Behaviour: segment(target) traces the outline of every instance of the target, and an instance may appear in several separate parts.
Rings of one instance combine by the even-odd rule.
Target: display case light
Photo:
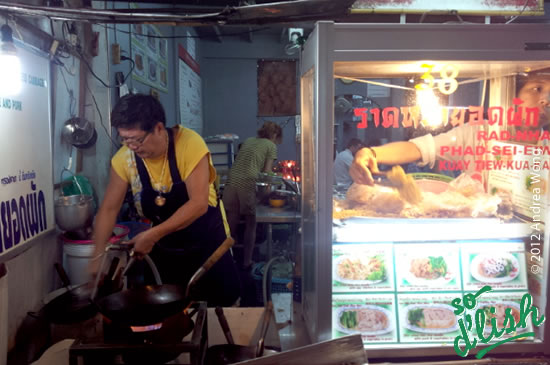
[[[12,95],[19,92],[21,85],[21,70],[20,61],[17,55],[17,49],[14,44],[11,27],[7,24],[4,24],[0,29],[1,34],[0,53],[0,95]]]
[[[416,89],[416,96],[417,104],[420,108],[420,111],[423,119],[428,127],[436,128],[440,126],[443,122],[442,115],[442,107],[440,104],[439,100],[432,89]]]

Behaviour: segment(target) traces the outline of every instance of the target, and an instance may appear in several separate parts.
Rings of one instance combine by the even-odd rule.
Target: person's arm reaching
[[[109,182],[106,189],[104,198],[99,209],[94,222],[93,241],[95,245],[94,257],[98,258],[103,254],[108,241],[111,238],[116,221],[116,219],[124,200],[128,186],[128,182],[124,181],[111,167]],[[90,262],[89,270],[92,274],[96,274],[98,269],[100,259],[95,259]]]
[[[273,160],[269,158],[267,159],[266,160],[263,168],[263,172],[267,173],[271,172],[273,164]]]
[[[277,158],[277,148],[275,144],[273,144],[275,143],[271,144],[268,150],[265,158],[265,162],[263,168],[263,172],[268,173],[272,171],[273,163]]]
[[[155,243],[165,236],[171,233],[182,229],[188,226],[204,214],[205,214],[208,208],[209,190],[209,175],[210,177],[208,154],[206,154],[199,162],[184,182],[190,199],[178,209],[169,219],[154,227],[137,235],[127,243],[134,244],[134,252],[141,256],[149,253],[152,249]]]
[[[354,182],[362,184],[373,185],[374,181],[371,172],[378,172],[378,163],[392,165],[416,162],[422,158],[421,152],[414,143],[405,141],[395,142],[380,146],[368,148],[363,148],[356,153],[352,164],[349,171]]]

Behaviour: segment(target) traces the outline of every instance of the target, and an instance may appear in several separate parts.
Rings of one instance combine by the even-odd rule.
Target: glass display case
[[[392,24],[339,24],[320,21],[306,43],[301,58],[302,174],[302,231],[303,235],[302,308],[310,337],[316,342],[360,332],[370,358],[483,355],[500,353],[548,353],[548,322],[543,322],[541,315],[547,315],[548,269],[548,233],[544,228],[548,210],[550,94],[550,49],[548,25]],[[366,169],[356,166],[356,179],[364,184],[350,184],[338,177],[337,164],[348,164],[356,152]],[[361,142],[363,149],[355,149],[350,142]],[[528,310],[529,300],[538,312]]]

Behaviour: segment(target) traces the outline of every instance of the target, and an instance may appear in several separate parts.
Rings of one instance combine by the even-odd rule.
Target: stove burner
[[[89,359],[97,363],[120,363],[125,364],[166,363],[174,359],[184,352],[189,354],[190,364],[195,365],[201,364],[207,347],[206,303],[200,302],[195,305],[191,315],[187,315],[183,312],[169,318],[161,323],[150,326],[134,327],[119,326],[112,322],[104,321],[102,338],[78,338],[69,350],[70,365],[80,363],[79,356],[86,364]],[[182,340],[191,332],[190,340]]]
[[[163,324],[162,322],[156,324],[145,326],[130,326],[131,331],[134,332],[147,332],[157,330],[161,328]]]

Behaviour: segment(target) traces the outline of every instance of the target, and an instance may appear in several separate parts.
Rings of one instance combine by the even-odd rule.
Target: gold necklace
[[[143,159],[144,165],[147,171],[151,181],[153,185],[153,189],[157,191],[158,193],[157,197],[155,197],[154,201],[156,205],[160,207],[164,206],[166,202],[166,198],[162,194],[166,192],[162,184],[165,172],[166,165],[168,164],[167,158],[169,145],[168,134],[166,134],[166,151],[165,151],[163,163],[160,178],[158,184],[154,182],[153,176],[149,168],[145,159]],[[155,189],[155,185],[159,186]]]

